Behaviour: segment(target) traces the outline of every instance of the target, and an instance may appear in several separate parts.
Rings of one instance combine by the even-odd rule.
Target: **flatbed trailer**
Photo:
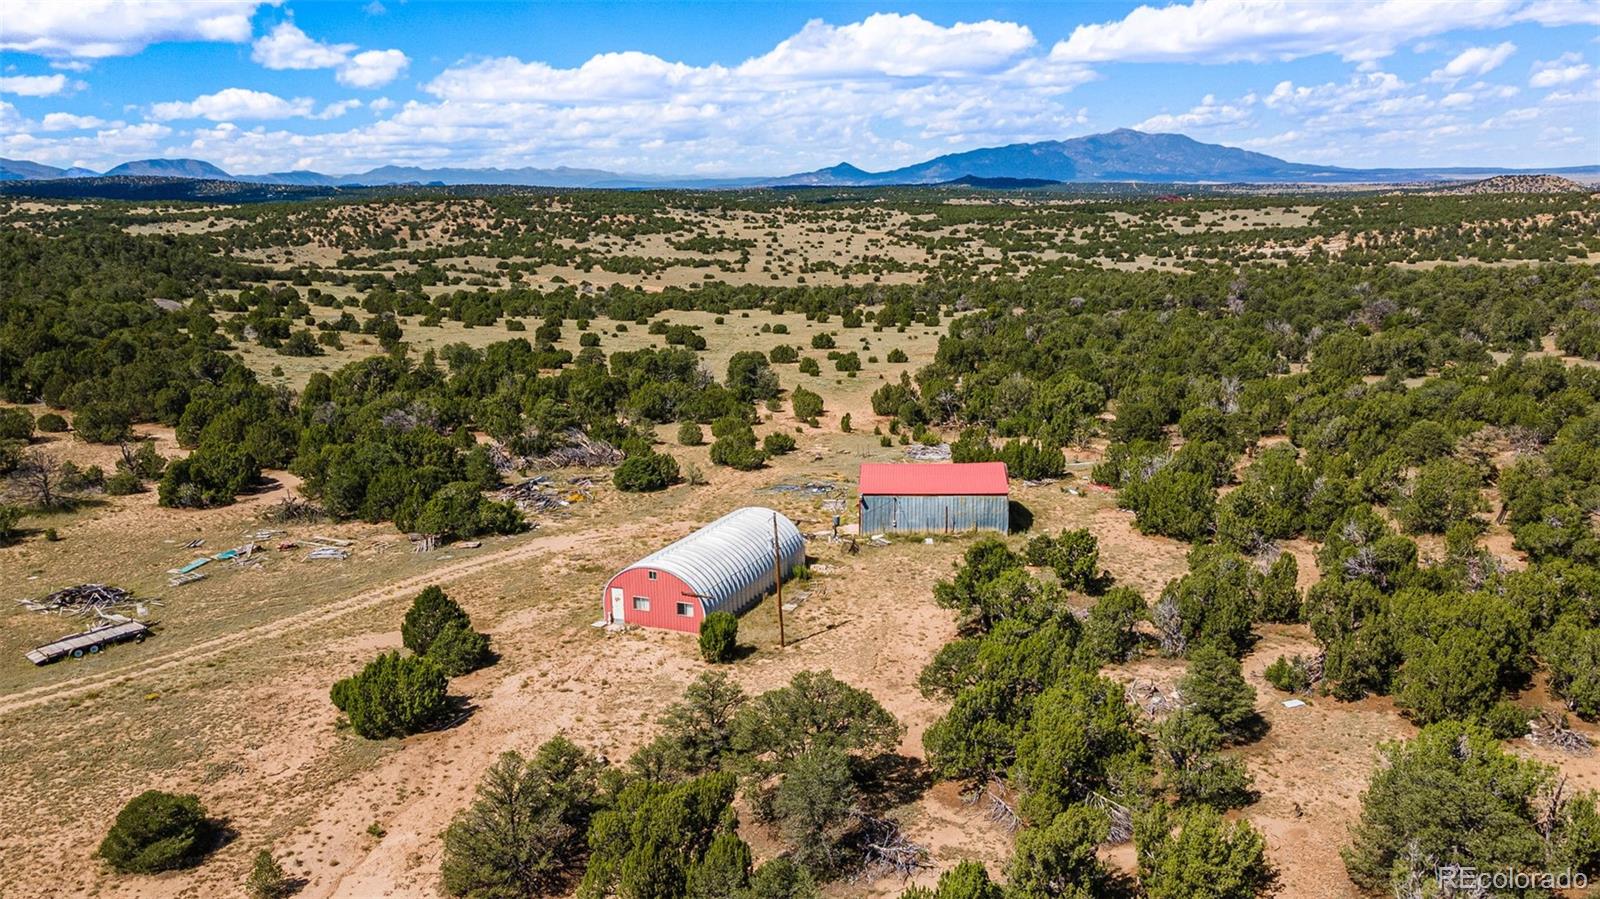
[[[130,641],[142,642],[151,630],[144,622],[132,620],[104,625],[45,644],[27,652],[26,657],[36,665],[44,665],[66,657],[81,658],[87,654],[97,654],[104,648],[114,644]]]

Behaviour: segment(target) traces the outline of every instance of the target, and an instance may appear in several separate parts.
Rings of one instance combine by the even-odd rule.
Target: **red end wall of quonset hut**
[[[628,624],[646,627],[670,629],[693,633],[698,633],[704,614],[701,602],[686,583],[675,575],[658,569],[632,568],[617,574],[607,585],[603,593],[603,619],[609,622],[615,621],[614,591],[621,590],[622,620]],[[640,599],[647,600],[648,609],[636,608]],[[686,609],[680,610],[679,604],[685,604]]]

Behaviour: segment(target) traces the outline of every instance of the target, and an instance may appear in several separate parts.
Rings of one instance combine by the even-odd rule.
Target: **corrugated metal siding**
[[[891,532],[914,533],[956,533],[975,530],[1009,532],[1009,504],[1006,496],[916,496],[870,495],[861,497],[860,512],[860,532],[865,535]]]
[[[602,601],[608,601],[609,587],[625,574],[638,569],[654,569],[672,574],[700,598],[703,614],[721,610],[740,613],[773,588],[773,528],[776,515],[782,572],[785,576],[806,557],[804,539],[792,521],[774,510],[761,507],[745,507],[728,514],[693,533],[629,565],[610,580]]]
[[[615,618],[610,603],[611,588],[623,589],[623,621],[639,626],[677,630],[692,633],[697,632],[705,613],[696,592],[675,575],[658,569],[629,568],[613,577],[605,590],[605,607],[602,617],[609,622]],[[650,608],[646,610],[635,609],[633,599],[640,596],[649,600]],[[690,614],[686,616],[677,614],[678,602],[689,602]],[[649,575],[653,572],[657,575],[653,580]]]

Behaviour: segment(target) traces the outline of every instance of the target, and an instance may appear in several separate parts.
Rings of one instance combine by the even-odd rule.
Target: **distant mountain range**
[[[151,159],[126,162],[103,173],[105,177],[183,178],[320,188],[399,185],[507,185],[570,188],[650,189],[661,188],[840,187],[951,184],[999,189],[1049,186],[1056,183],[1383,183],[1454,180],[1502,174],[1600,175],[1600,166],[1535,169],[1468,167],[1359,169],[1293,163],[1265,154],[1196,141],[1182,134],[1153,134],[1122,128],[1111,132],[1064,140],[1020,144],[942,155],[918,164],[881,172],[869,172],[847,163],[809,172],[770,177],[722,178],[641,175],[582,168],[425,168],[389,165],[359,173],[331,175],[308,171],[233,175],[207,162],[193,159]],[[86,169],[64,169],[27,161],[0,159],[0,181],[29,181],[101,177]]]

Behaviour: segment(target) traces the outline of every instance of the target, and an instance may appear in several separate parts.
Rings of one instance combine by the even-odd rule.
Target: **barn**
[[[706,615],[714,611],[743,612],[774,587],[774,567],[779,559],[784,577],[805,558],[804,538],[790,519],[767,507],[746,507],[735,510],[683,538],[623,568],[607,582],[602,596],[604,621],[697,633]]]
[[[1009,491],[1007,469],[1004,462],[861,464],[859,487],[860,534],[897,533],[954,533],[977,530],[1009,532]]]

